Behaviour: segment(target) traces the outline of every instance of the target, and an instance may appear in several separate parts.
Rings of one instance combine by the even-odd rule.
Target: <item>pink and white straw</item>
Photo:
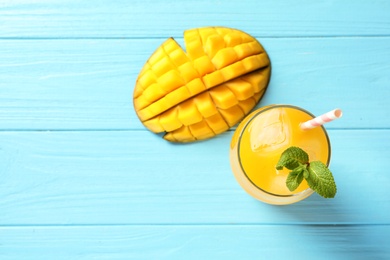
[[[342,115],[342,110],[338,109],[334,109],[334,110],[328,112],[320,116],[314,118],[310,120],[300,124],[300,128],[303,130],[306,130],[314,128],[322,125],[328,122],[330,122],[341,117]]]

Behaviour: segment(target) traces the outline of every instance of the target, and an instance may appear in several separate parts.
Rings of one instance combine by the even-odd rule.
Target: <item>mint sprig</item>
[[[336,184],[334,180],[333,176],[331,172],[325,164],[320,161],[309,162],[309,156],[305,151],[298,147],[293,146],[285,150],[282,154],[276,166],[276,170],[282,170],[284,166],[291,171],[287,177],[286,181],[286,185],[290,191],[294,191],[300,184],[305,178],[310,188],[317,192],[321,196],[325,198],[331,198],[335,197],[337,190]]]

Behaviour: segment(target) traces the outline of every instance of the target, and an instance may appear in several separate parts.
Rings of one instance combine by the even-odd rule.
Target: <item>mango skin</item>
[[[204,27],[184,31],[184,40],[187,53],[181,48],[173,38],[169,38],[153,53],[145,64],[138,76],[134,90],[133,99],[134,108],[138,117],[145,127],[155,133],[165,133],[164,139],[173,142],[191,142],[211,138],[227,130],[242,120],[257,104],[264,94],[269,82],[271,74],[271,65],[269,57],[260,43],[253,37],[242,31],[225,27]]]

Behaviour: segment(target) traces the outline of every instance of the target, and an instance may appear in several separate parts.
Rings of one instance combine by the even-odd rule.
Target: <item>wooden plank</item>
[[[191,226],[106,226],[24,227],[0,227],[0,256],[2,260],[16,259],[151,259],[251,259],[255,256],[262,259],[289,259],[293,258],[302,259],[388,259],[390,252],[390,248],[388,242],[390,238],[390,227],[386,225],[349,226],[287,225],[278,226],[266,225],[255,225],[211,226],[207,225]]]
[[[45,40],[37,41],[0,41],[2,61],[0,68],[0,124],[2,129],[59,129],[80,128],[84,129],[97,128],[140,128],[141,124],[133,111],[132,94],[136,76],[141,68],[146,54],[142,46],[144,41],[100,41],[96,40],[84,41],[67,40],[63,41],[49,41]]]
[[[23,132],[0,132],[0,139],[0,225],[132,224],[242,224],[265,223],[292,224],[390,224],[390,202],[388,194],[389,175],[383,170],[387,168],[390,146],[390,130],[329,130],[333,148],[331,165],[338,187],[337,198],[327,200],[315,195],[302,202],[284,207],[267,205],[253,199],[240,188],[231,172],[228,153],[232,133],[228,132],[208,141],[183,145],[171,144],[146,131]]]
[[[147,2],[141,1],[116,1],[102,0],[97,3],[78,0],[46,1],[18,0],[20,1],[7,1],[0,3],[0,38],[46,38],[131,37],[129,38],[181,36],[184,29],[205,26],[222,25],[245,30],[256,36],[286,37],[309,36],[336,36],[389,35],[390,21],[389,9],[390,5],[388,1],[375,0],[371,1],[327,1],[315,2],[308,0],[290,1],[286,0],[276,3],[271,0],[262,1],[258,3],[250,0],[218,1],[203,0],[191,1],[174,1],[156,0]]]
[[[58,130],[65,129],[144,129],[134,111],[132,103],[132,93],[138,73],[149,56],[164,40],[160,39],[131,40],[0,40],[2,61],[0,67],[0,129]],[[390,117],[388,101],[390,97],[389,78],[388,74],[390,55],[390,37],[373,38],[302,38],[294,39],[264,38],[260,39],[271,57],[273,69],[271,82],[264,98],[259,106],[276,103],[284,103],[298,105],[316,114],[320,114],[336,107],[341,107],[344,111],[344,119],[333,123],[328,127],[337,128],[390,128],[390,120],[383,120]]]

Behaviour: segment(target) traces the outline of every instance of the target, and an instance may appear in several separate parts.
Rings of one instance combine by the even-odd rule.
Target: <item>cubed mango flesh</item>
[[[137,115],[146,128],[155,133],[165,132],[164,139],[174,142],[190,142],[198,140],[208,139],[225,131],[239,122],[255,107],[263,95],[268,85],[271,73],[270,61],[266,52],[260,43],[252,36],[239,30],[225,27],[206,27],[188,30],[184,32],[185,52],[173,38],[167,39],[151,56],[141,70],[136,83],[133,97],[134,107]]]

